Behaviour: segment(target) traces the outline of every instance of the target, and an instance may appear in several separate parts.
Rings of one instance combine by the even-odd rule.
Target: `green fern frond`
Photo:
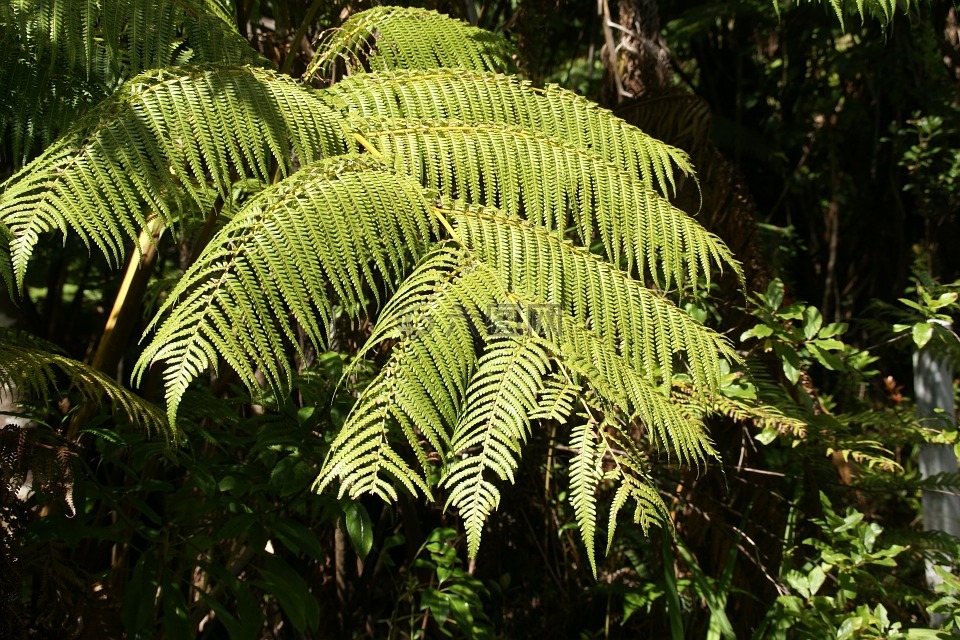
[[[537,399],[537,405],[530,415],[530,419],[551,420],[561,422],[566,420],[572,415],[575,402],[584,389],[567,375],[553,374],[546,378]]]
[[[568,310],[580,321],[589,322],[604,339],[619,346],[620,353],[652,383],[670,383],[675,357],[683,353],[688,372],[698,388],[717,388],[723,359],[738,363],[739,357],[725,338],[700,324],[669,301],[587,250],[572,245],[556,234],[527,222],[507,217],[492,209],[453,208],[442,211],[456,222],[456,232],[461,242],[496,269],[508,289]]]
[[[176,432],[165,419],[161,410],[122,387],[105,374],[59,353],[56,346],[24,333],[7,329],[0,329],[0,386],[16,389],[19,395],[30,398],[38,398],[46,404],[51,404],[54,392],[58,388],[57,369],[61,372],[79,393],[83,401],[99,404],[104,397],[114,407],[115,411],[124,413],[131,423],[150,431],[159,431],[172,440],[176,440]]]
[[[536,410],[538,393],[543,385],[543,378],[551,368],[550,357],[536,337],[524,333],[518,336],[495,340],[487,344],[466,394],[467,401],[453,435],[450,447],[450,465],[441,484],[450,490],[446,505],[455,507],[463,519],[467,537],[469,557],[474,557],[478,551],[483,526],[490,513],[499,505],[500,493],[490,476],[495,475],[502,481],[514,482],[514,475],[522,449],[530,430],[530,414]]]
[[[595,535],[597,527],[597,490],[603,475],[602,461],[603,457],[602,445],[595,422],[588,421],[573,427],[570,436],[570,448],[575,452],[569,464],[570,489],[569,500],[574,512],[583,542],[586,549],[592,572],[596,577],[597,573],[595,554]]]
[[[9,89],[0,112],[0,139],[9,136],[9,145],[0,146],[0,154],[10,153],[17,166],[24,164],[38,142],[44,147],[74,122],[83,112],[115,90],[119,83],[147,69],[192,63],[217,62],[232,64],[268,64],[237,31],[230,17],[216,3],[203,0],[122,0],[108,3],[94,0],[18,0],[0,4],[0,89]]]
[[[650,444],[667,452],[675,451],[682,461],[699,463],[717,455],[699,417],[690,415],[679,405],[671,401],[661,389],[654,386],[601,336],[583,326],[582,322],[566,313],[560,313],[553,323],[544,325],[552,351],[556,354],[565,369],[579,376],[581,384],[595,392],[607,406],[620,410],[631,420],[639,420],[646,430]]]
[[[427,69],[439,67],[459,68],[500,72],[514,71],[516,52],[503,37],[433,11],[416,8],[388,7],[377,7],[354,15],[341,26],[328,32],[317,44],[318,54],[303,75],[305,79],[318,78],[334,82],[341,66],[344,74],[374,70],[407,69]]]
[[[885,26],[890,24],[899,12],[908,15],[917,8],[918,4],[917,0],[806,0],[810,2],[824,4],[831,10],[842,28],[846,29],[845,20],[846,15],[857,15],[863,23],[868,16],[877,20]],[[775,6],[779,13],[779,4],[775,2]]]
[[[562,140],[575,147],[588,150],[663,193],[676,191],[675,169],[692,176],[693,168],[685,152],[653,138],[600,106],[573,92],[553,85],[541,90],[515,76],[455,69],[430,69],[352,75],[320,93],[332,108],[363,117],[393,118],[454,119],[469,123],[502,123]]]
[[[399,279],[406,259],[422,256],[431,230],[431,217],[420,185],[408,177],[395,175],[367,157],[346,155],[305,167],[289,178],[259,193],[220,231],[172,291],[157,317],[164,319],[134,369],[137,381],[153,361],[167,361],[165,376],[168,414],[174,423],[179,402],[189,383],[207,368],[216,368],[219,356],[224,358],[250,388],[257,388],[256,374],[259,369],[269,384],[282,389],[289,385],[291,371],[283,354],[295,341],[291,315],[315,345],[323,345],[332,310],[326,287],[330,285],[346,309],[356,311],[369,291],[375,293],[380,280],[371,269],[371,263],[389,281]]]
[[[401,328],[404,332],[378,377],[364,390],[333,444],[316,482],[319,491],[338,478],[340,482],[340,495],[356,496],[366,491],[396,500],[394,485],[389,479],[399,480],[413,493],[415,487],[429,496],[429,475],[439,460],[431,461],[428,449],[445,456],[450,449],[450,435],[454,430],[467,386],[476,366],[474,336],[483,331],[483,315],[489,306],[505,298],[492,274],[459,251],[442,249],[428,256],[398,291],[378,323],[384,327],[373,331],[383,339]],[[422,472],[414,472],[405,462],[392,443],[401,437],[416,456]]]
[[[572,146],[556,138],[502,124],[465,124],[458,121],[414,121],[389,119],[385,121],[364,121],[357,123],[362,135],[376,146],[387,164],[402,172],[417,176],[423,184],[451,197],[499,208],[514,216],[522,214],[534,224],[560,231],[567,229],[571,213],[583,247],[592,245],[594,229],[598,227],[607,256],[617,265],[624,256],[629,271],[635,266],[640,274],[649,275],[665,289],[678,282],[697,283],[702,274],[709,283],[711,266],[740,268],[723,242],[621,167],[604,161],[588,149]]]
[[[81,120],[77,127],[1,186],[0,219],[15,237],[11,243],[12,262],[18,286],[22,284],[27,265],[40,234],[56,229],[75,232],[89,246],[93,243],[114,265],[124,258],[126,240],[137,238],[151,212],[161,216],[166,225],[175,225],[181,215],[208,208],[214,195],[225,197],[237,172],[267,181],[275,164],[285,176],[292,171],[292,153],[303,163],[346,151],[346,141],[336,116],[308,92],[289,79],[265,70],[248,66],[236,68],[194,67],[147,72],[126,84],[121,90]]]

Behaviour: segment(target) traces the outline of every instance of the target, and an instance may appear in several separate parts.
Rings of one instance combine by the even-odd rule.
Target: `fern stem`
[[[376,147],[359,132],[353,132],[353,136],[362,147],[375,158],[380,161],[386,163],[386,158]]]

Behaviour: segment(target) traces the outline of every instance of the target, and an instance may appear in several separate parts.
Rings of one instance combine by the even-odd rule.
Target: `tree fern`
[[[159,313],[166,316],[141,358],[135,374],[138,378],[152,359],[166,360],[169,365],[165,375],[169,416],[174,423],[178,404],[189,383],[207,368],[216,366],[221,355],[249,387],[257,387],[256,372],[261,371],[271,385],[289,385],[291,372],[284,356],[285,347],[295,342],[291,315],[315,344],[323,344],[332,304],[325,292],[329,283],[341,303],[356,311],[369,291],[378,285],[368,263],[373,263],[386,278],[398,278],[406,257],[422,255],[430,226],[427,204],[419,184],[357,156],[342,156],[306,167],[252,199],[219,233],[174,289]]]
[[[444,475],[443,486],[449,489],[447,504],[457,508],[464,522],[468,543],[468,553],[474,557],[478,551],[483,526],[490,513],[499,505],[500,493],[490,476],[512,483],[520,454],[530,432],[530,415],[536,408],[538,393],[543,386],[543,378],[551,367],[549,355],[535,336],[522,333],[517,336],[493,341],[487,345],[487,350],[477,363],[477,370],[465,394],[466,404],[453,431],[450,449],[452,456],[449,468]]]
[[[3,274],[21,287],[34,248],[46,232],[76,234],[116,264],[154,215],[171,227],[231,199],[231,184],[250,177],[263,188],[233,212],[165,299],[134,372],[138,382],[151,365],[163,366],[168,421],[175,426],[183,399],[202,372],[226,365],[254,392],[263,380],[279,394],[290,388],[299,332],[315,347],[323,347],[339,312],[374,321],[365,351],[387,352],[386,362],[358,398],[318,474],[317,490],[337,482],[341,495],[371,493],[392,501],[400,488],[432,498],[439,490],[465,520],[470,554],[477,552],[484,523],[497,505],[503,484],[511,482],[538,419],[570,421],[574,510],[592,565],[598,513],[595,492],[603,481],[615,488],[607,531],[627,505],[644,528],[666,517],[645,456],[657,450],[697,466],[716,454],[699,415],[683,406],[717,391],[725,363],[739,360],[726,340],[683,313],[669,297],[673,287],[709,278],[713,268],[740,269],[723,243],[661,197],[675,186],[674,170],[691,171],[685,155],[629,126],[610,113],[558,88],[539,89],[487,71],[507,68],[510,53],[501,40],[432,13],[414,10],[376,9],[353,19],[328,38],[310,73],[329,74],[340,59],[349,70],[457,64],[471,68],[354,75],[326,90],[313,90],[257,66],[189,66],[145,73],[135,78],[6,184],[0,194],[0,238],[10,250]],[[696,394],[681,403],[670,394],[677,373],[687,375]]]
[[[363,136],[375,145],[387,164],[418,177],[423,183],[453,197],[497,207],[514,216],[523,212],[532,223],[563,232],[572,221],[584,246],[592,245],[594,229],[598,228],[607,256],[616,264],[623,256],[629,269],[635,268],[666,288],[683,281],[696,283],[701,274],[709,280],[712,262],[718,267],[735,262],[723,243],[620,166],[605,162],[587,148],[571,145],[558,138],[503,124],[467,124],[457,121],[413,121],[388,119],[355,123]]]
[[[431,11],[415,8],[377,7],[354,15],[339,28],[331,30],[318,44],[318,54],[305,73],[307,79],[318,77],[329,81],[336,80],[339,66],[347,74],[359,71],[399,69],[419,69],[444,67],[505,72],[515,70],[514,58],[516,53],[503,37]]]

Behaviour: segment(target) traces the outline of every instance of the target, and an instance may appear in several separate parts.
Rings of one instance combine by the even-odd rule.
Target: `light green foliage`
[[[324,91],[312,90],[271,72],[250,66],[182,67],[139,75],[2,188],[0,218],[8,232],[13,278],[21,286],[35,246],[46,231],[77,234],[116,264],[153,215],[169,227],[209,216],[237,185],[264,185],[217,232],[164,300],[134,373],[138,381],[155,362],[163,365],[169,423],[173,424],[201,373],[227,364],[254,395],[287,393],[294,381],[291,355],[303,354],[300,339],[322,351],[339,316],[370,319],[372,335],[359,355],[387,351],[386,362],[364,390],[331,445],[316,482],[317,490],[339,483],[341,497],[370,493],[395,501],[398,487],[432,498],[438,487],[464,518],[470,555],[476,555],[485,521],[500,502],[499,484],[513,481],[536,418],[563,417],[572,430],[571,498],[592,567],[598,522],[597,491],[602,484],[614,494],[606,527],[610,546],[621,510],[628,508],[644,529],[668,519],[647,458],[654,450],[698,466],[717,455],[698,414],[688,408],[721,391],[724,376],[739,358],[727,340],[695,320],[664,292],[681,283],[692,287],[717,267],[741,270],[721,241],[659,195],[675,188],[674,168],[690,172],[686,156],[571,94],[554,88],[544,91],[486,71],[502,69],[502,41],[429,12],[381,9],[356,17],[330,38],[317,64],[362,53],[373,67],[450,64],[474,67],[362,77]],[[404,95],[395,110],[357,109],[378,83]],[[681,403],[670,396],[675,376],[687,378],[692,393]],[[423,44],[456,57],[396,53]],[[376,52],[368,51],[371,20],[377,20]],[[438,96],[461,109],[437,112]],[[467,52],[465,38],[485,53]]]
[[[423,69],[446,67],[506,72],[515,70],[515,52],[503,37],[428,10],[387,6],[374,8],[354,15],[339,28],[331,30],[318,44],[318,54],[305,72],[305,79],[318,78],[334,82],[341,76],[366,70]]]
[[[276,162],[282,175],[290,172],[292,153],[303,162],[345,151],[344,134],[331,111],[288,78],[254,67],[189,67],[147,72],[125,84],[120,90],[89,113],[70,131],[4,184],[0,199],[0,220],[8,232],[10,248],[2,257],[12,262],[17,288],[21,288],[27,264],[41,233],[57,229],[76,233],[88,245],[96,245],[113,265],[124,260],[127,241],[135,239],[150,215],[160,215],[166,225],[174,226],[186,215],[203,218],[218,196],[228,193],[236,171],[267,181]],[[242,99],[224,100],[224,95],[246,96]]]
[[[862,23],[869,17],[887,25],[893,21],[897,13],[909,14],[919,4],[918,0],[806,0],[825,5],[834,15],[842,27],[846,27],[846,19],[851,16],[857,16]],[[774,0],[774,5],[779,15],[780,5],[778,0]]]

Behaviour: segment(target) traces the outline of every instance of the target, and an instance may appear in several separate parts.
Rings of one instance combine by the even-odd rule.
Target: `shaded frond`
[[[0,4],[0,89],[6,89],[4,104],[0,109],[0,137],[9,134],[9,151],[18,166],[24,163],[38,140],[45,146],[88,108],[106,97],[122,82],[147,69],[190,63],[208,62],[268,64],[237,31],[230,16],[215,2],[207,0],[116,0],[109,2],[93,0],[18,0]]]
[[[581,321],[589,321],[598,334],[611,344],[618,344],[620,353],[652,383],[670,381],[675,366],[674,359],[683,353],[688,373],[699,388],[716,388],[718,384],[723,359],[737,362],[739,358],[727,340],[680,310],[664,296],[649,289],[589,251],[572,245],[556,234],[524,221],[506,217],[492,209],[453,209],[443,210],[455,223],[460,240],[496,269],[508,289],[568,310]]]
[[[499,505],[500,493],[491,476],[513,483],[521,452],[530,430],[530,414],[536,409],[538,392],[542,388],[544,376],[550,368],[549,356],[537,338],[526,333],[491,341],[479,361],[466,394],[466,403],[450,444],[450,464],[441,485],[450,490],[446,505],[456,507],[464,522],[470,557],[475,557],[478,550],[483,526],[488,516]]]
[[[450,449],[450,438],[458,419],[465,391],[476,366],[474,338],[484,329],[483,313],[489,306],[503,299],[503,294],[492,274],[460,252],[441,250],[428,256],[397,292],[392,305],[381,317],[374,335],[386,336],[402,329],[401,338],[377,378],[364,390],[332,446],[316,482],[319,491],[335,479],[340,480],[340,494],[358,495],[367,492],[393,499],[397,497],[391,479],[399,481],[412,493],[416,487],[429,496],[428,479],[431,451],[445,456]],[[403,439],[417,458],[421,471],[415,472],[395,449],[393,441]]]
[[[723,242],[621,167],[602,160],[589,149],[572,146],[558,138],[499,124],[465,124],[458,121],[421,121],[393,120],[358,123],[363,136],[377,147],[387,164],[419,178],[422,183],[449,196],[502,209],[512,216],[523,214],[532,223],[563,232],[569,225],[571,214],[582,245],[592,246],[595,227],[599,230],[607,255],[616,265],[624,257],[629,271],[636,267],[640,275],[649,275],[665,289],[679,282],[697,283],[701,274],[709,281],[712,266],[731,266],[739,273],[739,267]]]
[[[107,375],[80,362],[62,355],[55,346],[32,336],[8,329],[0,329],[0,387],[15,389],[19,395],[42,400],[46,404],[51,404],[58,386],[57,370],[61,372],[80,395],[83,401],[99,404],[105,397],[117,413],[122,413],[134,424],[148,430],[161,432],[170,439],[175,439],[176,432],[165,419],[161,410],[119,385]]]
[[[347,150],[336,115],[288,78],[254,67],[223,68],[192,67],[149,72],[137,77],[83,119],[80,124],[4,184],[0,193],[0,221],[12,231],[11,254],[17,282],[21,285],[33,248],[41,233],[57,229],[76,233],[88,246],[94,243],[113,264],[123,260],[126,241],[136,238],[152,211],[171,226],[186,212],[209,207],[214,195],[225,196],[237,172],[267,180],[275,164],[284,175],[291,171],[294,153],[301,163]]]
[[[678,402],[689,405],[694,413],[703,417],[710,414],[723,415],[735,421],[752,425],[759,429],[773,429],[781,434],[788,434],[795,437],[802,437],[806,435],[808,423],[798,417],[786,415],[779,407],[754,400],[727,397],[721,393],[713,392],[697,392],[686,385],[674,385],[674,396]]]
[[[307,79],[317,78],[329,81],[337,80],[337,75],[374,70],[405,69],[426,69],[443,67],[504,72],[515,70],[516,51],[503,37],[433,11],[416,8],[390,7],[377,7],[352,15],[341,27],[327,32],[316,45],[317,55],[303,76]]]
[[[164,319],[138,362],[134,373],[138,379],[153,361],[166,361],[165,379],[168,414],[174,423],[179,401],[190,382],[222,357],[250,388],[256,388],[258,369],[270,385],[287,388],[291,374],[284,353],[295,341],[292,317],[316,346],[324,343],[333,302],[327,296],[328,284],[344,307],[355,313],[370,289],[375,293],[379,280],[375,270],[389,282],[399,279],[405,262],[423,255],[432,224],[421,187],[411,178],[395,175],[367,157],[347,155],[308,166],[253,198],[214,238],[170,294],[157,316]]]
[[[806,0],[810,2],[824,4],[834,15],[845,30],[845,17],[849,15],[857,15],[862,23],[868,16],[879,21],[884,25],[890,24],[898,13],[908,15],[918,7],[919,3],[915,0]],[[775,7],[779,13],[779,2],[774,2]]]
[[[560,139],[577,148],[588,150],[663,193],[676,191],[675,169],[692,176],[693,169],[687,154],[650,136],[593,102],[571,91],[553,85],[537,90],[529,82],[514,76],[454,69],[431,69],[359,74],[348,77],[320,93],[330,106],[362,117],[440,119],[454,119],[469,123],[501,123]]]

